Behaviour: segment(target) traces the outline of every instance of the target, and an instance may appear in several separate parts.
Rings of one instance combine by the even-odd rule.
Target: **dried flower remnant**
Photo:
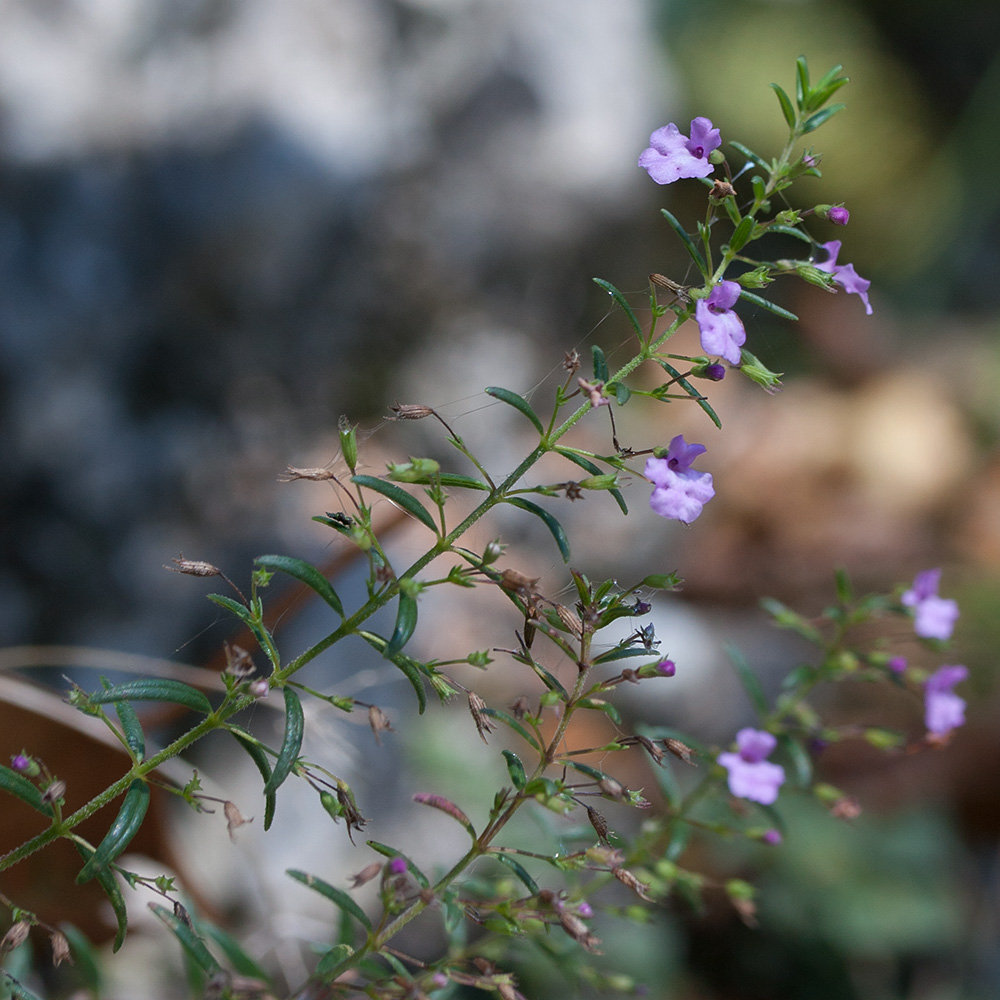
[[[474,692],[470,691],[468,695],[468,700],[469,708],[474,720],[478,732],[483,742],[488,744],[487,734],[493,731],[496,727],[486,713],[486,704],[484,700]]]
[[[902,604],[913,609],[914,615],[914,630],[919,637],[943,640],[949,639],[959,614],[958,604],[953,600],[939,597],[937,592],[942,569],[936,568],[918,573],[911,588],[902,594],[901,600]]]
[[[727,770],[729,791],[735,796],[767,805],[773,804],[778,796],[779,789],[785,780],[784,768],[766,760],[777,744],[776,738],[768,732],[747,727],[739,731],[736,736],[737,752],[721,753],[717,759]]]
[[[610,405],[610,399],[603,395],[604,383],[599,381],[595,382],[591,382],[582,378],[578,378],[578,384],[583,393],[588,396],[589,402],[592,408],[596,408]]]
[[[658,184],[669,184],[683,178],[696,178],[707,177],[714,168],[708,156],[721,145],[720,133],[706,117],[696,117],[691,121],[690,138],[680,133],[676,125],[671,123],[654,131],[650,137],[650,147],[641,153],[637,164],[648,172],[652,180]]]
[[[715,495],[711,474],[690,469],[694,460],[707,450],[702,444],[686,444],[683,435],[677,435],[671,441],[664,458],[651,457],[646,461],[645,476],[655,485],[650,500],[650,507],[661,516],[689,524],[701,514],[704,505]]]
[[[742,321],[733,309],[740,296],[740,287],[737,282],[724,280],[715,286],[707,297],[698,301],[696,305],[695,318],[699,327],[702,348],[707,354],[721,356],[735,366],[741,363],[741,348],[747,338]]]
[[[836,283],[840,285],[849,293],[857,294],[862,299],[867,314],[871,315],[873,311],[869,301],[868,290],[871,284],[869,280],[861,278],[856,272],[852,264],[838,265],[837,260],[842,243],[839,239],[818,245],[820,249],[826,251],[829,256],[825,261],[814,263],[817,269],[832,274]]]
[[[248,819],[243,816],[238,808],[232,801],[226,800],[224,803],[224,812],[227,822],[227,829],[230,839],[234,844],[236,841],[235,831],[241,826],[252,822],[252,817]]]
[[[925,723],[929,733],[938,737],[946,736],[954,729],[964,724],[966,703],[962,698],[954,693],[952,689],[957,684],[967,679],[969,670],[963,665],[947,665],[941,667],[928,677],[924,687],[925,697]]]
[[[385,731],[392,732],[394,731],[389,719],[383,711],[377,705],[370,705],[368,710],[369,724],[375,737],[376,743],[381,744],[381,739],[380,734]]]
[[[378,862],[373,862],[351,877],[351,888],[357,888],[365,884],[370,881],[382,871],[383,865]]]
[[[183,574],[204,577],[221,576],[222,572],[219,568],[205,561],[187,559],[181,555],[180,557],[171,559],[175,566],[163,566],[169,570]]]

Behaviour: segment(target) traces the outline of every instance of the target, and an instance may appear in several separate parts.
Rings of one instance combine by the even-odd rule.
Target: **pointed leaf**
[[[734,251],[739,251],[746,245],[754,231],[756,223],[752,216],[745,216],[738,224],[735,229],[730,241],[730,248]]]
[[[780,317],[793,321],[798,321],[798,317],[793,313],[779,306],[774,303],[744,289],[740,289],[740,298],[752,303]]]
[[[477,835],[471,822],[461,809],[449,800],[442,796],[434,793],[415,793],[412,798],[415,802],[429,806],[445,813],[462,825],[475,842]]]
[[[489,487],[481,481],[472,477],[460,474],[446,473],[438,473],[436,478],[443,487],[462,488],[473,489],[483,491],[488,491]]]
[[[272,823],[275,810],[276,800],[275,791],[267,791],[272,775],[272,770],[269,759],[262,746],[258,743],[247,733],[235,726],[230,726],[229,730],[253,761],[257,767],[264,781],[265,797],[264,831],[268,830]]]
[[[26,988],[6,970],[0,968],[0,987],[5,995],[9,996],[13,1000],[42,1000],[37,995],[31,992]]]
[[[485,389],[486,394],[512,406],[528,418],[540,433],[544,433],[543,426],[540,419],[526,399],[520,395],[505,388],[492,386]]]
[[[77,883],[86,882],[108,867],[116,858],[122,854],[141,826],[150,802],[150,790],[148,784],[140,779],[135,779],[129,786],[121,807],[110,828],[92,856],[87,860],[76,878]]]
[[[501,751],[505,759],[509,775],[514,786],[519,791],[523,789],[527,781],[526,774],[523,764],[518,756],[510,750],[505,749]]]
[[[768,227],[768,232],[773,233],[777,233],[793,237],[805,243],[812,245],[812,239],[806,234],[795,227],[775,224]]]
[[[286,874],[297,881],[314,890],[356,920],[368,931],[372,930],[372,923],[359,905],[345,892],[336,888],[319,878],[299,870],[289,869]]]
[[[95,873],[95,879],[107,896],[116,919],[117,927],[112,950],[117,953],[124,942],[127,930],[127,910],[123,895],[114,872],[109,868],[104,868]],[[94,856],[94,852],[77,843],[75,845],[86,863]]]
[[[797,101],[800,108],[804,108],[806,100],[810,93],[809,77],[807,65],[805,57],[799,57],[796,61],[796,91]]]
[[[51,818],[53,814],[52,807],[42,801],[42,794],[38,787],[28,779],[6,766],[0,765],[0,790],[6,791],[15,796],[37,811]]]
[[[399,669],[410,682],[417,696],[419,714],[423,714],[426,707],[426,694],[419,663],[407,654],[401,652],[389,658],[394,665]],[[358,630],[357,634],[370,644],[374,648],[384,654],[388,645],[387,640],[378,634],[364,630]]]
[[[844,103],[839,103],[830,106],[818,112],[807,119],[802,128],[803,134],[813,131],[846,107]]]
[[[624,296],[615,286],[603,279],[593,278],[594,282],[610,294],[618,306],[622,309],[640,340],[643,338],[642,329],[636,316]],[[595,367],[595,376],[600,381],[607,381],[608,375],[606,363],[604,365],[604,377],[597,375],[598,362],[596,353],[594,357]],[[600,356],[603,362],[603,351]],[[594,351],[600,350],[595,347]]]
[[[208,594],[208,599],[229,611],[244,623],[256,638],[262,649],[269,651],[272,647],[271,637],[258,618],[243,604],[225,595],[217,594]],[[280,664],[274,663],[276,669]]]
[[[488,707],[482,709],[483,714],[500,721],[516,732],[532,746],[536,750],[542,750],[539,744],[534,736],[530,734],[524,726],[505,711]],[[508,751],[504,751],[505,756]]]
[[[135,711],[130,703],[126,701],[118,701],[114,706],[120,722],[125,740],[136,761],[141,761],[145,754],[145,738],[141,724]]]
[[[568,449],[557,447],[555,450],[561,455],[593,475],[601,475],[602,471],[599,466],[580,455]],[[608,491],[616,501],[623,513],[628,515],[628,509],[620,490],[616,488]]]
[[[554,537],[564,562],[569,562],[570,552],[567,536],[559,521],[548,511],[536,504],[519,497],[509,497],[503,501],[524,510],[528,511],[541,519]]]
[[[667,209],[661,209],[661,213],[671,226],[682,242],[685,248],[694,261],[700,272],[703,276],[708,277],[708,270],[703,257],[687,233],[676,218]]]
[[[724,648],[736,674],[757,713],[762,716],[767,712],[768,704],[759,679],[753,671],[740,650],[731,644],[725,643]]]
[[[204,714],[212,714],[212,705],[204,693],[182,682],[165,678],[139,678],[87,695],[89,702],[93,704],[102,704],[123,701],[163,701],[181,705]]]
[[[338,614],[343,618],[344,612],[341,600],[327,579],[317,568],[302,560],[280,555],[264,555],[256,558],[255,563],[266,568],[282,571],[304,583],[320,596]]]
[[[383,654],[390,659],[397,655],[411,638],[417,623],[417,600],[404,592],[399,593],[397,617],[394,632]]]
[[[657,363],[667,371],[681,388],[691,396],[706,413],[717,427],[721,429],[721,421],[712,407],[696,387],[675,368],[662,358],[657,358]]]
[[[595,380],[603,383],[608,381],[609,373],[605,355],[603,350],[597,345],[592,345],[591,349],[593,362],[594,376]]]
[[[784,90],[777,83],[771,83],[770,85],[777,95],[781,108],[787,124],[791,128],[795,128],[796,118],[795,111],[790,99]]]
[[[770,166],[764,159],[744,145],[738,142],[732,141],[729,144],[759,168],[770,174],[771,170]]]
[[[235,938],[210,921],[199,920],[196,924],[199,932],[203,938],[209,938],[218,946],[234,969],[241,975],[251,977],[270,984],[270,976],[254,959],[250,957]]]
[[[419,520],[435,533],[437,528],[432,517],[417,499],[395,484],[372,476],[361,475],[351,477],[351,482],[357,485],[371,490],[380,494]]]
[[[211,954],[202,939],[192,928],[189,924],[161,905],[154,903],[150,903],[149,908],[168,927],[178,940],[186,952],[205,973],[210,976],[221,971],[221,966]]]
[[[292,687],[286,686],[282,688],[286,711],[285,729],[281,748],[270,777],[264,787],[265,795],[276,791],[292,771],[300,753],[304,732],[304,716],[299,696]]]
[[[524,885],[526,886],[530,893],[537,895],[541,889],[535,881],[527,872],[520,863],[515,860],[510,854],[502,851],[498,851],[490,855],[496,860],[511,869]]]
[[[407,864],[408,869],[424,890],[430,887],[430,883],[426,875],[414,864],[410,858],[401,852],[389,846],[373,840],[366,841],[368,846],[378,853],[388,858],[401,857]]]

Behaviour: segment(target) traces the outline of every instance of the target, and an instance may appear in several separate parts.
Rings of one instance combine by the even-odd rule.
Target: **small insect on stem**
[[[674,293],[675,299],[686,305],[690,302],[690,296],[687,292],[691,286],[682,285],[663,275],[658,273],[650,273],[648,277],[651,284],[661,287],[666,288]]]

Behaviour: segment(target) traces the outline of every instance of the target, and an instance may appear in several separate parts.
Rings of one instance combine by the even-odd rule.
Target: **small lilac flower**
[[[655,667],[657,673],[662,676],[671,677],[676,674],[676,667],[675,662],[667,658],[663,658]]]
[[[585,900],[577,906],[577,913],[581,918],[588,919],[594,916],[593,908]]]
[[[707,177],[715,169],[709,160],[709,154],[721,145],[720,133],[708,118],[698,117],[691,121],[691,139],[680,133],[676,125],[672,123],[653,132],[650,138],[650,146],[639,157],[638,164],[646,170],[655,182],[662,185],[671,183],[682,178],[696,178]]]
[[[740,348],[746,340],[745,330],[739,316],[732,309],[740,295],[740,285],[734,281],[722,281],[712,289],[707,298],[698,300],[695,315],[700,331],[702,347],[706,353],[723,357],[732,364],[737,365],[741,362]]]
[[[902,674],[906,671],[907,665],[907,661],[905,657],[899,656],[892,656],[887,662],[887,668],[892,672],[896,674]]]
[[[23,773],[29,770],[32,762],[30,758],[23,754],[17,754],[11,758],[11,769],[17,772]]]
[[[699,472],[690,468],[694,460],[707,450],[702,444],[686,444],[683,435],[677,435],[671,441],[665,458],[649,457],[645,467],[645,477],[653,483],[654,487],[650,500],[650,507],[661,516],[689,524],[699,516],[704,506],[715,494],[710,473]]]
[[[941,598],[937,594],[941,572],[939,568],[917,573],[912,588],[903,593],[901,600],[904,605],[914,609],[914,629],[917,635],[923,638],[946,640],[950,638],[959,613],[958,605],[954,600]]]
[[[814,264],[817,269],[833,274],[835,281],[839,284],[849,293],[858,294],[862,300],[868,315],[872,315],[872,308],[869,301],[868,292],[870,281],[862,278],[857,274],[852,264],[838,265],[836,261],[843,241],[836,240],[818,245],[820,249],[825,250],[829,255],[829,259]]]
[[[947,665],[941,667],[925,681],[925,723],[929,732],[938,736],[943,736],[964,723],[966,702],[953,692],[952,688],[968,676],[968,669],[962,665]]]
[[[772,846],[780,844],[783,838],[779,830],[772,828],[765,831],[761,836],[761,840],[765,843]]]
[[[393,875],[403,875],[407,870],[407,863],[405,859],[396,855],[388,862],[388,870]]]
[[[774,750],[777,741],[771,733],[751,728],[744,728],[736,734],[737,753],[723,752],[716,760],[728,770],[728,787],[733,795],[768,805],[776,801],[779,788],[785,780],[784,769],[779,765],[768,762],[765,758]]]
[[[845,207],[839,206],[832,206],[827,213],[827,217],[829,221],[836,225],[843,226],[847,225],[849,221],[850,215],[849,211]]]

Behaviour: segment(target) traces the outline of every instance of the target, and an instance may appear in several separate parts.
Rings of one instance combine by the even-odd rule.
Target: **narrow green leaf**
[[[241,603],[225,595],[217,594],[208,594],[208,599],[232,613],[246,625],[257,639],[262,649],[267,650],[272,646],[269,634],[260,621],[250,610]]]
[[[273,820],[276,803],[276,796],[274,791],[267,791],[272,775],[272,770],[269,759],[262,746],[258,743],[247,733],[235,726],[230,726],[229,730],[253,761],[257,767],[264,781],[265,810],[264,819],[264,831],[268,830]]]
[[[52,807],[42,801],[42,794],[36,785],[22,775],[5,766],[0,765],[0,790],[6,791],[20,799],[34,809],[48,817],[53,817]]]
[[[685,248],[694,261],[700,272],[703,276],[708,277],[708,270],[703,257],[688,234],[680,224],[678,220],[666,209],[661,209],[661,213],[671,226],[683,244]]]
[[[42,1000],[37,995],[31,992],[26,988],[6,970],[0,968],[0,989],[9,996],[13,1000]]]
[[[76,878],[77,884],[88,881],[110,865],[116,858],[122,854],[141,826],[150,802],[150,788],[142,779],[135,779],[129,786],[119,811],[107,833],[93,854],[86,862]]]
[[[445,813],[462,825],[475,842],[477,834],[470,820],[459,807],[444,797],[435,793],[417,793],[412,796],[414,802],[429,806]]]
[[[643,337],[642,328],[630,305],[621,292],[612,284],[601,278],[593,278],[594,283],[609,293],[625,314],[637,335],[641,340]],[[604,366],[604,376],[598,376],[600,381],[607,381],[608,375],[606,363]],[[595,376],[597,369],[597,358],[595,353]],[[595,351],[600,349],[594,347]]]
[[[773,233],[777,233],[793,237],[805,243],[812,245],[812,239],[806,234],[795,227],[776,224],[768,227],[768,232]]]
[[[271,985],[271,979],[267,972],[252,958],[244,950],[236,939],[210,921],[199,920],[196,924],[198,930],[203,938],[209,938],[218,946],[234,969],[241,975],[251,977]]]
[[[523,789],[527,781],[526,774],[523,764],[518,756],[512,751],[505,749],[502,752],[506,762],[509,775],[514,786],[519,791]]]
[[[837,103],[826,108],[818,112],[807,119],[802,128],[803,134],[813,131],[822,125],[840,111],[844,109],[846,105],[842,103]]]
[[[352,483],[371,490],[380,494],[419,520],[431,530],[436,532],[437,528],[433,519],[429,513],[417,499],[395,484],[372,476],[360,475],[351,477]]]
[[[418,612],[416,599],[400,591],[398,602],[398,608],[396,622],[393,634],[384,652],[385,657],[391,659],[400,652],[412,636],[416,626]]]
[[[475,490],[488,491],[489,487],[481,481],[472,477],[460,474],[446,473],[440,473],[435,477],[443,487],[475,489]]]
[[[595,665],[609,663],[624,659],[638,657],[650,657],[654,655],[652,651],[640,645],[638,646],[617,646],[606,652],[596,657],[593,661]]]
[[[595,781],[599,782],[604,780],[609,777],[603,772],[577,760],[573,759],[559,760],[562,765],[571,767],[581,773]]]
[[[810,94],[809,75],[805,57],[799,57],[796,61],[796,93],[798,106],[804,109],[806,100]]]
[[[577,703],[581,707],[588,708],[592,710],[603,712],[616,725],[620,725],[622,720],[619,710],[613,703],[599,699],[582,699]]]
[[[740,650],[726,642],[724,648],[736,674],[748,696],[755,710],[762,716],[767,712],[768,704],[759,679],[752,669]]]
[[[540,890],[539,886],[516,859],[506,852],[497,851],[490,856],[513,871],[518,878],[527,888],[530,893],[534,894],[538,894]]]
[[[775,83],[771,83],[770,85],[777,95],[783,115],[789,127],[794,129],[796,121],[795,111],[789,97],[782,87]]]
[[[592,354],[594,374],[595,380],[603,383],[608,381],[609,373],[605,355],[603,350],[597,345],[592,345]]]
[[[108,867],[95,872],[95,880],[101,887],[109,901],[116,919],[117,927],[116,933],[113,943],[113,952],[117,952],[124,942],[127,930],[127,910],[123,895],[113,870]],[[95,852],[89,850],[80,844],[76,843],[77,850],[87,863],[93,857]]]
[[[486,394],[512,406],[528,418],[540,433],[544,433],[542,422],[538,416],[525,398],[518,394],[505,388],[492,386],[485,389]]]
[[[191,926],[165,907],[154,903],[149,903],[150,910],[168,927],[178,940],[186,952],[205,973],[210,976],[221,971],[221,967],[209,951],[205,943],[199,935],[193,930]]]
[[[740,298],[748,301],[780,317],[793,321],[798,321],[798,317],[793,313],[779,306],[774,303],[744,289],[740,289]]]
[[[372,930],[372,923],[359,905],[345,892],[334,887],[320,878],[299,870],[289,869],[285,873],[293,879],[314,890],[356,920],[368,931]]]
[[[343,606],[339,597],[325,576],[315,567],[301,559],[277,555],[264,555],[256,558],[255,563],[266,568],[282,571],[305,584],[321,597],[339,616],[344,617]]]
[[[143,729],[136,713],[131,704],[126,701],[118,701],[114,706],[122,728],[123,736],[136,761],[141,761],[145,754],[145,739]]]
[[[426,875],[412,861],[409,857],[396,849],[389,846],[373,840],[366,841],[368,846],[378,853],[388,858],[401,857],[407,862],[408,869],[423,889],[429,888],[430,883]]]
[[[423,681],[421,666],[418,662],[401,651],[388,659],[399,669],[410,682],[417,696],[419,714],[423,714],[426,707],[426,693]],[[371,645],[375,649],[384,654],[389,642],[376,633],[358,629],[357,634]]]
[[[696,387],[675,368],[662,358],[656,358],[657,362],[673,377],[677,385],[684,389],[698,404],[710,418],[717,427],[721,429],[721,421],[712,407]]]
[[[813,765],[812,760],[808,752],[798,740],[783,736],[779,740],[781,746],[786,752],[792,761],[798,785],[803,788],[808,788],[813,781]]]
[[[729,144],[759,168],[770,174],[771,170],[770,166],[764,159],[744,145],[738,142],[732,141]]]
[[[535,737],[518,721],[506,712],[502,710],[487,707],[482,710],[483,714],[501,721],[524,739],[536,750],[542,750]]]
[[[602,471],[599,466],[582,456],[567,449],[557,447],[555,450],[561,455],[580,467],[592,475],[601,475]],[[608,491],[616,501],[618,505],[624,514],[628,515],[628,509],[622,494],[618,488]]]
[[[265,795],[276,791],[292,771],[300,753],[304,732],[304,716],[300,700],[295,690],[288,685],[282,688],[286,711],[285,729],[281,748],[270,777],[264,787]]]
[[[838,78],[843,69],[842,64],[838,64],[833,67],[817,82],[813,88],[814,92],[822,90],[833,85],[835,82],[841,85],[846,84],[850,79],[846,77]]]
[[[568,563],[570,558],[570,551],[568,539],[563,528],[558,520],[548,511],[536,504],[520,497],[509,497],[503,501],[507,503],[529,512],[540,518],[549,530],[556,542],[564,562]]]
[[[754,231],[756,224],[755,220],[750,216],[745,216],[736,227],[730,241],[730,246],[733,251],[739,251],[746,245]]]
[[[205,694],[182,682],[164,678],[138,678],[88,695],[88,700],[93,704],[112,703],[122,701],[161,701],[179,704],[198,712],[209,715],[212,711],[212,706]]]

